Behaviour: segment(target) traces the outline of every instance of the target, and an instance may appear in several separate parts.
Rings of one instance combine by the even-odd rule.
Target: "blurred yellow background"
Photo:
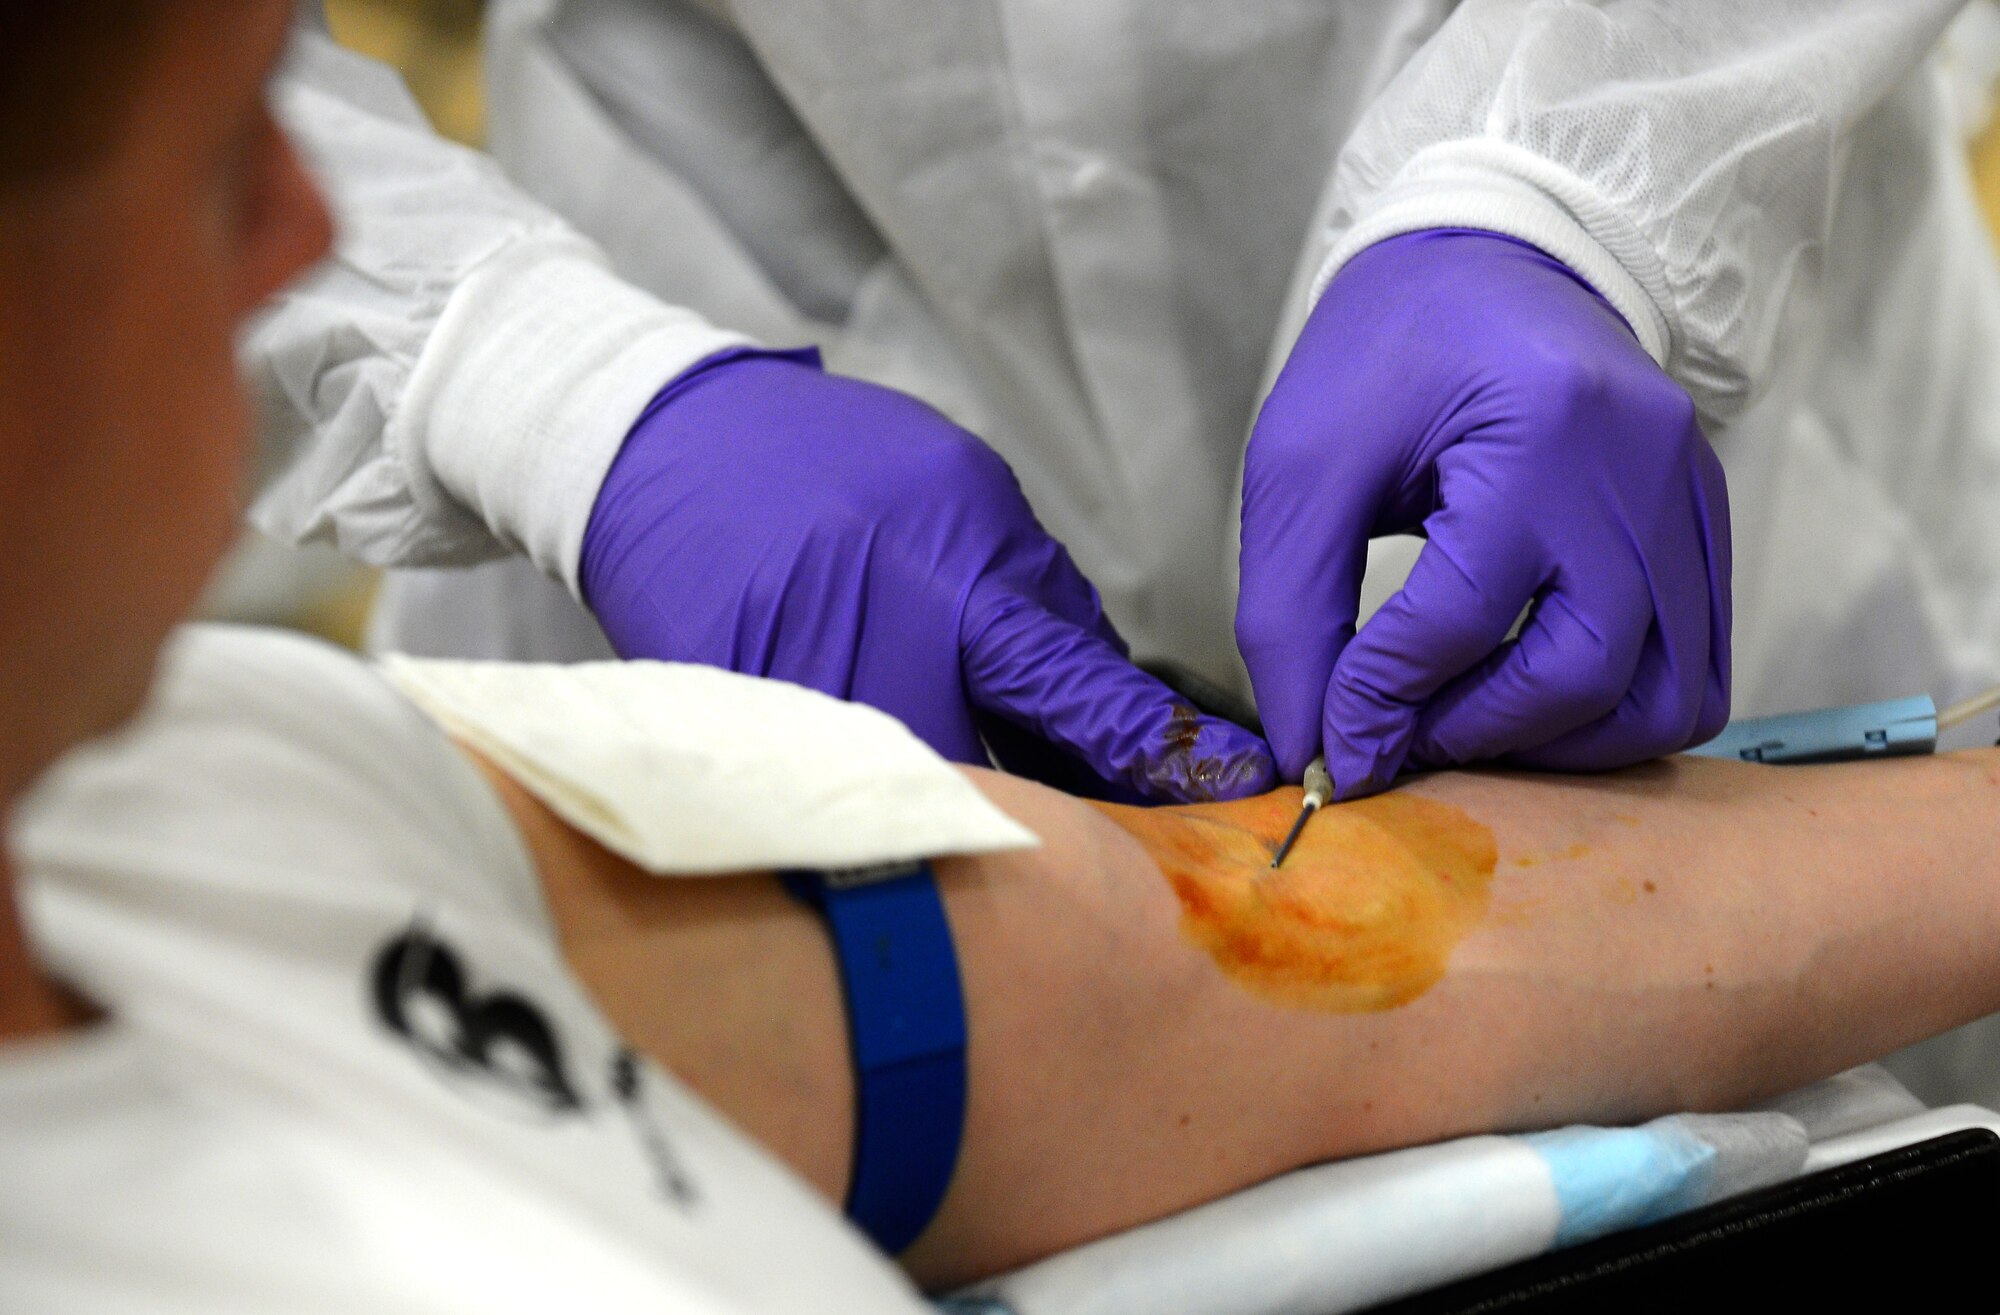
[[[1990,228],[1996,235],[2000,235],[2000,114],[1997,114],[1973,147],[1973,168],[1980,201]]]
[[[476,145],[483,139],[479,33],[484,0],[326,0],[327,18],[335,37],[344,45],[397,68],[439,132],[455,140]]]

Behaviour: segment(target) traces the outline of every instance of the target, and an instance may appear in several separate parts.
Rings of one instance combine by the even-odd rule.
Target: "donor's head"
[[[288,32],[291,0],[56,0],[0,6],[0,808],[69,743],[114,725],[138,706],[161,640],[193,603],[236,528],[250,439],[250,411],[234,368],[233,337],[247,313],[324,254],[331,230],[325,208],[266,106],[265,86]]]

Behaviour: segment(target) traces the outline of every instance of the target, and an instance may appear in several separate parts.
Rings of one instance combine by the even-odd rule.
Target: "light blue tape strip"
[[[1717,1154],[1714,1146],[1670,1124],[1628,1129],[1573,1127],[1522,1136],[1522,1140],[1544,1158],[1551,1176],[1561,1214],[1554,1245],[1567,1246],[1622,1229],[1666,1218],[1707,1202]]]
[[[1801,712],[1730,722],[1714,740],[1686,750],[1689,754],[1775,764],[1807,764],[1933,753],[1938,735],[1937,710],[1930,697],[1920,695],[1898,700]]]

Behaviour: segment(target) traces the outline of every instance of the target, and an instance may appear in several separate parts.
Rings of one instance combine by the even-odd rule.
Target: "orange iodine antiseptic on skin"
[[[1412,1001],[1441,979],[1454,947],[1485,916],[1497,849],[1491,831],[1457,808],[1415,795],[1394,794],[1325,807],[1313,819],[1281,869],[1270,870],[1270,858],[1299,809],[1302,792],[1295,788],[1240,802],[1155,809],[1103,806],[1106,814],[1147,848],[1182,904],[1181,930],[1241,986],[1274,1003],[1339,1012],[1383,1010]]]

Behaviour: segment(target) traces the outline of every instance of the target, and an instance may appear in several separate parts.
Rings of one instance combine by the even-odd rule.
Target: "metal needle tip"
[[[1304,774],[1305,795],[1302,811],[1277,851],[1269,867],[1274,871],[1280,866],[1301,834],[1310,816],[1331,798],[1334,786],[1322,757],[1317,757],[1307,767]]]
[[[1270,865],[1270,869],[1277,870],[1299,837],[1309,819],[1320,805],[1309,798],[1295,822],[1278,849]]]

